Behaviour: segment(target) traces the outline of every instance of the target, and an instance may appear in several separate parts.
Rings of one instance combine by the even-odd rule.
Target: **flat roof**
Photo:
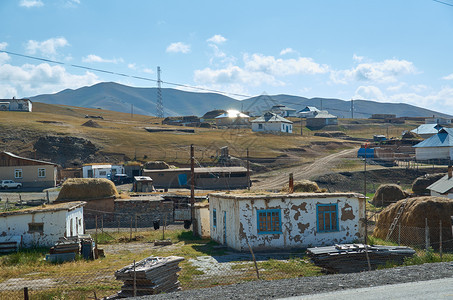
[[[30,214],[48,212],[52,212],[64,210],[70,211],[80,207],[82,207],[87,203],[83,201],[75,201],[73,202],[67,202],[55,204],[51,204],[43,205],[36,207],[27,208],[13,211],[0,212],[0,217],[6,217],[12,215],[17,215]]]
[[[245,172],[248,170],[244,167],[208,167],[204,168],[194,168],[194,171],[196,174],[201,173],[230,173],[241,172]],[[151,172],[155,173],[168,172],[189,172],[192,170],[189,168],[177,168],[175,169],[144,169],[144,172]]]
[[[216,197],[235,200],[250,200],[271,199],[294,198],[329,198],[336,197],[357,198],[361,198],[365,199],[364,195],[359,193],[307,193],[291,193],[293,194],[285,193],[239,193],[233,193],[218,192],[207,195],[209,196],[212,195]]]
[[[148,195],[144,196],[140,196],[132,197],[124,199],[115,199],[114,202],[121,202],[140,201],[162,201],[166,200],[161,196],[163,195]]]

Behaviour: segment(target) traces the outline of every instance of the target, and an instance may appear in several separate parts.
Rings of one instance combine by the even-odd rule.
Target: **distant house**
[[[247,169],[243,167],[210,167],[206,168],[194,168],[195,176],[195,188],[200,189],[224,189],[226,190],[242,188],[246,188],[248,185]],[[155,170],[143,169],[143,176],[147,176],[153,178],[153,184],[155,188],[173,188],[190,187],[191,181],[191,168],[178,168],[176,169],[167,169]]]
[[[396,114],[371,114],[373,115],[369,118],[372,119],[394,119],[396,118]]]
[[[109,179],[114,177],[113,176],[116,174],[124,174],[125,170],[123,166],[106,164],[87,164],[83,165],[82,170],[83,178],[105,178]]]
[[[330,114],[326,111],[321,111],[316,113],[314,117],[311,117],[307,118],[306,128],[307,127],[313,129],[319,129],[329,125],[338,125],[338,120],[337,116]]]
[[[313,106],[306,106],[306,107],[298,112],[297,111],[297,116],[301,118],[307,118],[314,117],[320,110]]]
[[[162,122],[163,125],[186,126],[191,127],[198,127],[201,122],[199,117],[195,116],[177,116],[175,117],[166,117]]]
[[[133,186],[132,190],[135,192],[154,192],[155,190],[153,185],[153,181],[150,177],[146,176],[135,176],[134,179]]]
[[[262,116],[250,122],[252,123],[252,131],[257,132],[264,132],[277,133],[281,132],[288,133],[292,133],[292,126],[293,122],[286,119],[274,113],[270,112],[267,112]]]
[[[250,117],[247,115],[236,110],[229,110],[224,113],[216,117],[215,118],[217,127],[239,128],[244,127],[249,127],[250,125]]]
[[[28,99],[18,99],[12,98],[14,99],[0,99],[0,111],[21,111],[32,112],[32,101]]]
[[[426,118],[425,120],[425,124],[432,124],[447,125],[451,124],[451,118],[436,117],[434,116],[431,118]]]
[[[443,127],[436,123],[432,123],[428,124],[423,124],[412,130],[410,131],[414,133],[415,133],[424,139],[426,139],[438,133],[438,131]]]
[[[450,165],[448,169],[448,174],[443,177],[426,188],[430,191],[430,195],[433,196],[446,197],[450,199],[453,199],[453,175],[452,168]]]
[[[445,161],[453,159],[453,129],[447,128],[442,128],[438,133],[417,144],[413,146],[415,149],[415,156],[417,161],[422,161],[441,160]]]
[[[261,251],[279,249],[303,248],[361,241],[365,234],[365,228],[363,223],[365,199],[363,195],[352,193],[329,193],[259,194],[236,194],[214,193],[209,195],[210,227],[210,233],[211,239],[219,243],[240,251],[248,251],[248,243],[255,251]]]
[[[85,202],[80,201],[78,202],[72,202],[56,204],[5,212],[0,212],[0,226],[2,233],[0,237],[11,237],[16,236],[21,237],[23,247],[28,247],[43,246],[48,247],[52,246],[62,237],[70,237],[80,235],[84,233],[84,226],[83,209]]]
[[[57,164],[52,163],[18,156],[9,152],[0,152],[0,179],[4,179],[13,180],[22,183],[23,188],[40,188],[42,189],[56,186],[57,172]]]
[[[296,115],[296,110],[292,108],[290,108],[286,106],[281,104],[277,104],[277,105],[272,106],[270,110],[271,112],[281,116],[284,117],[295,117]]]

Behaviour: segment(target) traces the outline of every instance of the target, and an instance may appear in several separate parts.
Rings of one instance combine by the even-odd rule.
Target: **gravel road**
[[[401,283],[440,279],[453,277],[453,263],[449,262],[436,263],[387,269],[360,273],[328,275],[316,277],[305,277],[290,279],[270,281],[256,281],[239,284],[203,289],[198,289],[166,294],[138,297],[133,299],[214,299],[218,300],[223,299],[272,299],[314,294],[348,289],[387,285]]]

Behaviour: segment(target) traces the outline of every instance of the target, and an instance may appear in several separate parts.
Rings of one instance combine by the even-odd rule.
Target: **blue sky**
[[[82,87],[104,81],[112,81],[138,87],[156,87],[153,82],[74,68],[72,64],[155,79],[157,65],[162,69],[161,80],[244,95],[287,94],[309,97],[373,100],[383,102],[402,102],[453,114],[453,0],[442,0],[445,4],[430,0],[396,1],[223,1],[71,0],[6,0],[0,3],[0,50],[49,59],[66,63],[62,65],[27,59],[0,52],[0,98],[24,97]],[[163,87],[174,87],[164,83]]]

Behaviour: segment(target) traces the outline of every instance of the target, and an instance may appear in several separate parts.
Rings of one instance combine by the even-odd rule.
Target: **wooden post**
[[[364,240],[365,246],[367,243],[367,210],[366,206],[367,202],[367,181],[366,174],[367,156],[367,143],[365,143],[365,149],[364,168],[364,193],[365,201],[364,205],[365,213],[364,217],[365,221],[364,228],[365,226],[365,235]]]
[[[50,202],[49,192],[50,191],[46,190],[46,194],[47,204],[51,203]]]
[[[24,300],[29,300],[28,287],[24,287]]]
[[[260,279],[258,266],[257,265],[256,259],[254,255],[253,251],[248,241],[248,238],[246,238],[246,241],[249,248],[249,250],[252,256],[252,258],[254,262],[255,269],[257,276],[258,281]]]
[[[430,246],[429,235],[429,229],[428,225],[427,218],[425,218],[425,250],[428,251]]]
[[[95,219],[96,226],[95,237],[95,259],[97,259],[98,252],[97,250],[98,248],[97,249],[98,245],[97,247],[98,241],[98,234],[97,236],[98,228],[98,224],[97,220],[98,216],[96,214]]]
[[[247,189],[250,190],[250,171],[249,154],[249,149],[248,147],[246,151],[247,167]]]
[[[438,221],[440,222],[439,227],[439,248],[440,260],[442,261],[443,252],[442,245],[442,220]]]
[[[101,215],[101,233],[104,233],[103,219],[103,215]]]
[[[371,267],[368,251],[367,244],[365,244],[365,253],[367,261],[368,267],[368,271],[371,271]]]
[[[137,293],[136,280],[136,263],[134,259],[133,265],[133,269],[134,273],[133,278],[133,295],[135,298]]]
[[[290,173],[289,176],[289,192],[291,195],[294,191],[294,184],[293,173]]]
[[[301,136],[303,136],[303,121],[302,117],[300,121],[301,131]]]
[[[192,143],[190,147],[191,171],[191,200],[190,198],[191,204],[191,220],[192,226],[193,236],[197,236],[196,229],[197,229],[194,223],[195,223],[195,210],[194,206],[195,202],[194,193],[195,182],[194,163],[194,147]]]

